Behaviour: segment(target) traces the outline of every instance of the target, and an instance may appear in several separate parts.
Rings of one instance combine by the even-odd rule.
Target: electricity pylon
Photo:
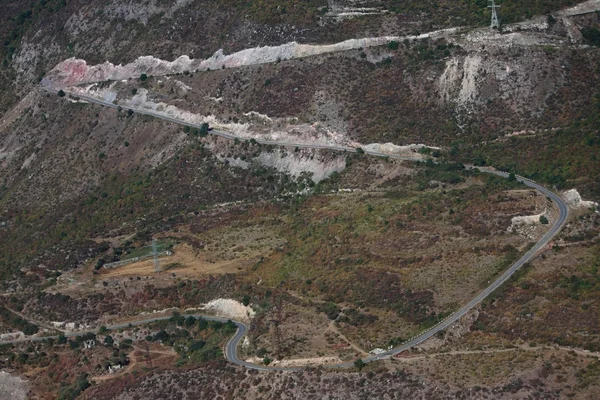
[[[488,5],[488,8],[491,8],[492,12],[491,19],[491,23],[490,28],[493,29],[500,29],[500,25],[498,15],[496,9],[501,7],[500,5],[496,5],[494,0],[490,0],[488,1],[492,4]]]
[[[157,244],[155,239],[153,239],[152,244],[152,249],[154,260],[154,265],[155,273],[157,273],[161,271],[159,262],[158,257],[157,248]]]

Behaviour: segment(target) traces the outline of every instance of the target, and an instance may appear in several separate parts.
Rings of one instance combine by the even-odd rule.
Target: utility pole
[[[150,369],[153,369],[152,359],[150,355],[149,346],[147,342],[146,342],[145,346],[146,354],[146,362]]]
[[[152,244],[152,249],[154,260],[154,265],[155,273],[157,273],[161,271],[159,262],[158,258],[157,247],[156,239],[153,239]]]
[[[498,15],[496,9],[501,7],[500,5],[496,5],[494,0],[487,0],[492,4],[488,5],[488,8],[491,8],[492,12],[491,19],[491,23],[490,28],[493,29],[500,29],[500,25]]]
[[[276,317],[270,320],[271,324],[272,322],[274,340],[275,344],[276,352],[279,356],[282,350],[282,341],[281,332],[279,326],[283,321],[283,311],[282,307],[281,300],[277,299],[275,304],[276,312]]]

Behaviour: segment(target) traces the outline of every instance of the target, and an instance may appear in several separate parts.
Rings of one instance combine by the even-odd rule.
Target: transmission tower
[[[154,260],[154,265],[155,273],[157,273],[161,271],[159,262],[158,257],[157,248],[157,244],[155,239],[153,239],[152,244],[152,249]]]
[[[282,350],[282,340],[281,331],[279,327],[283,322],[284,318],[282,305],[280,299],[278,299],[275,304],[276,312],[276,317],[270,320],[273,328],[273,333],[275,345],[276,354],[280,354]]]
[[[492,13],[491,18],[491,23],[490,28],[493,29],[500,29],[500,25],[498,15],[496,9],[501,7],[500,5],[496,5],[494,0],[487,0],[492,4],[488,5],[488,8],[491,8]]]
[[[146,342],[145,346],[146,354],[146,362],[150,369],[153,369],[152,359],[150,355],[149,346],[147,342]]]

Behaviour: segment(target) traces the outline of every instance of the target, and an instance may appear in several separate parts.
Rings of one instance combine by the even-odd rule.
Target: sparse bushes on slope
[[[581,33],[585,40],[586,40],[588,44],[600,47],[600,31],[598,28],[594,27],[588,27],[581,29]]]
[[[22,331],[26,335],[32,335],[38,332],[38,327],[35,325],[25,320],[16,314],[12,313],[11,311],[4,307],[0,305],[0,319],[6,324]]]

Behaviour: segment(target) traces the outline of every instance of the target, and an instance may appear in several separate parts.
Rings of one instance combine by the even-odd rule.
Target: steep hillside
[[[0,393],[10,390],[31,398],[118,398],[195,397],[235,398],[410,397],[435,398],[598,398],[599,243],[600,151],[600,1],[502,1],[502,29],[490,30],[488,1],[270,0],[248,2],[235,0],[121,1],[38,0],[0,2],[0,347]],[[456,320],[447,318],[467,303],[469,311]],[[276,373],[245,370],[239,366],[282,369]],[[502,273],[525,264],[505,283]],[[247,330],[243,340],[230,340],[236,329]],[[425,342],[413,343],[424,331],[430,335]],[[389,348],[402,352],[380,360]],[[533,186],[521,177],[530,177],[545,187]],[[340,362],[350,369],[329,369]]]
[[[203,0],[185,0],[169,3],[152,0],[148,2],[130,1],[90,2],[59,0],[40,0],[36,1],[5,1],[1,4],[0,55],[3,60],[1,88],[21,97],[27,93],[31,84],[59,62],[71,56],[83,58],[95,63],[103,62],[124,63],[149,54],[166,59],[173,59],[183,54],[193,57],[208,57],[220,48],[228,52],[259,45],[278,44],[295,40],[306,43],[333,42],[355,37],[423,32],[458,25],[484,24],[487,19],[486,1],[451,1],[441,5],[432,1],[407,2],[387,1],[362,1],[358,2],[315,0],[300,2],[285,0],[273,0],[249,3],[233,0],[215,3]],[[572,0],[561,1],[519,2],[510,5],[506,12],[506,22],[512,22],[536,14],[549,12],[571,4]],[[13,102],[13,98],[3,98],[1,111]]]

